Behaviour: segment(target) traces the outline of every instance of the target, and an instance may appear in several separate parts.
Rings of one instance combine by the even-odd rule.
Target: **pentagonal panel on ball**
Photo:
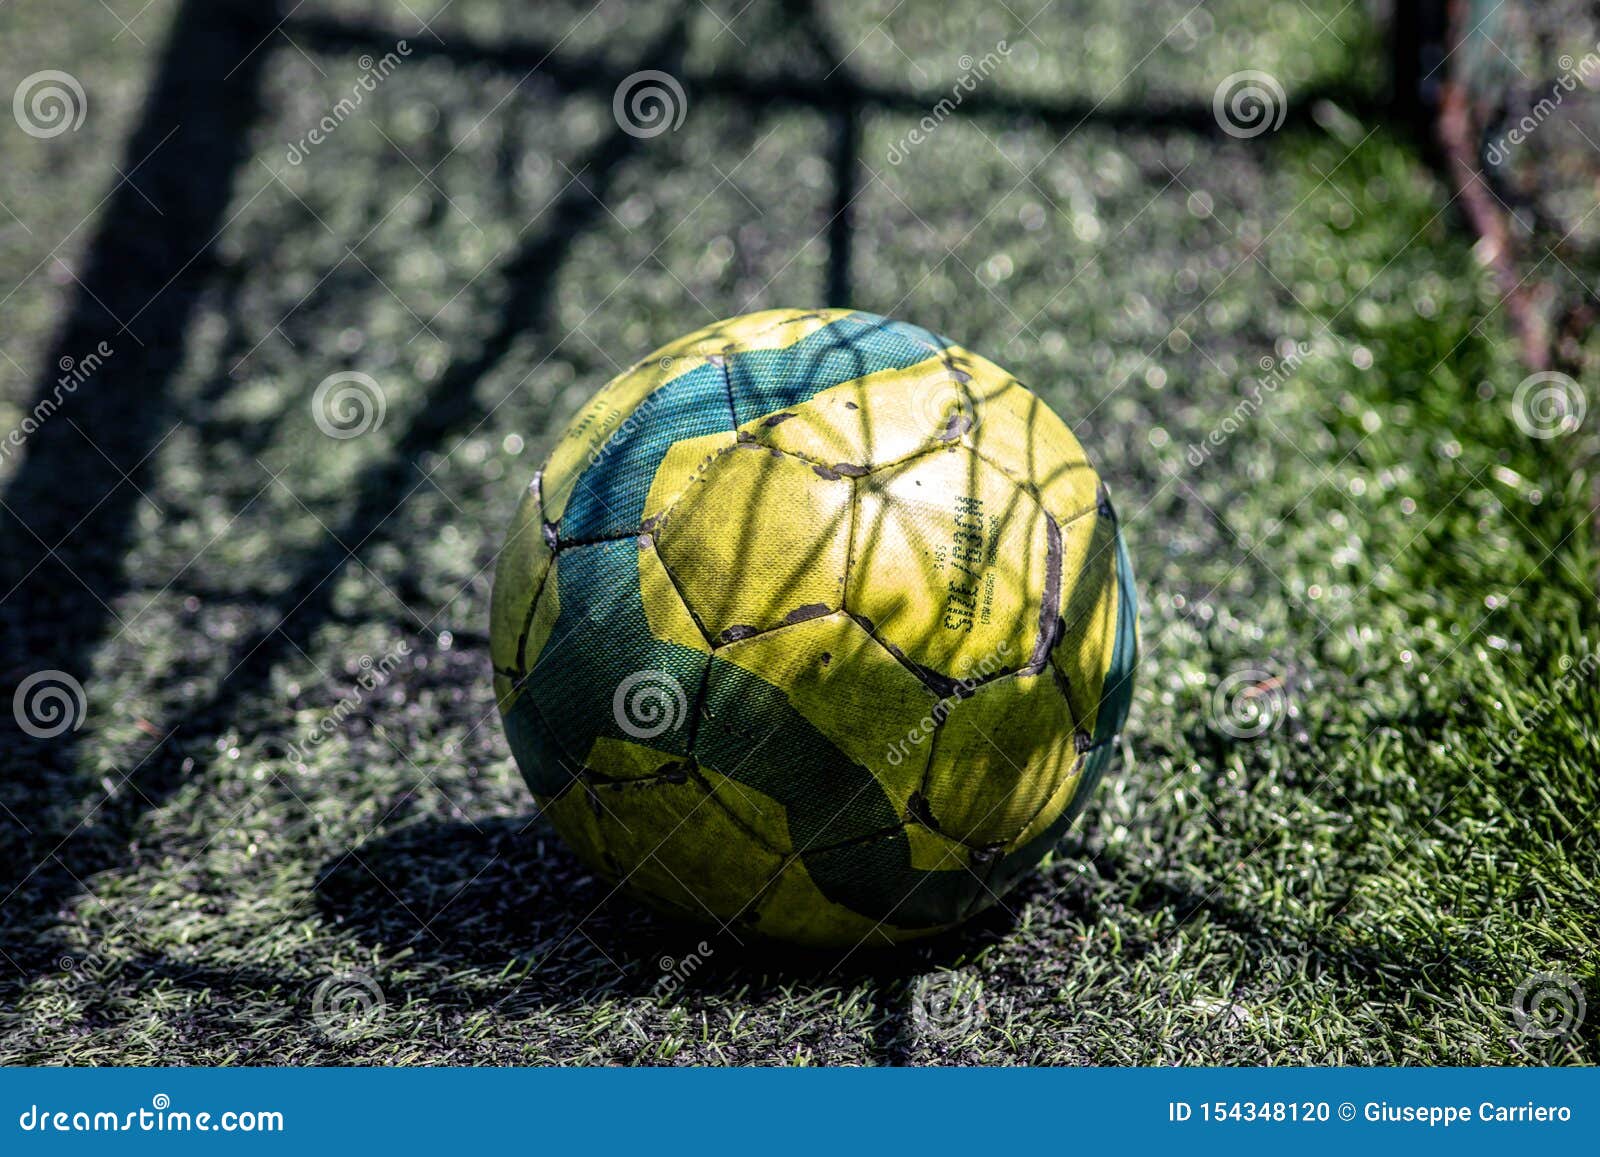
[[[1078,757],[1072,713],[1049,672],[1043,674],[1010,676],[978,688],[972,695],[950,705],[935,742],[927,778],[927,805],[939,831],[970,845],[1006,847],[1022,834],[1072,773]]]
[[[718,653],[724,662],[738,666],[784,694],[789,705],[849,759],[876,776],[896,815],[904,814],[909,797],[921,785],[935,726],[936,698],[921,682],[846,614],[836,613],[770,631],[723,647]],[[715,718],[705,725],[713,730],[727,721]],[[841,797],[839,807],[854,802]]]
[[[860,480],[847,595],[848,610],[866,620],[877,637],[915,666],[952,680],[974,680],[1022,668],[1032,662],[1046,605],[1053,623],[1059,560],[1046,515],[1036,501],[1006,475],[962,446],[951,446]]]
[[[851,480],[816,470],[810,463],[747,442],[718,456],[700,473],[662,520],[656,532],[659,553],[712,642],[723,643],[840,608],[849,546]]]

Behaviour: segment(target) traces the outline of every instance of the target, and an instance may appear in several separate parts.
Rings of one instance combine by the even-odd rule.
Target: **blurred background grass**
[[[0,428],[18,428],[61,371],[107,342],[104,364],[1,464],[6,694],[42,668],[79,678],[89,704],[81,729],[45,740],[0,727],[0,1060],[74,1063],[1594,1063],[1600,1056],[1595,1013],[1558,1038],[1525,1031],[1512,1009],[1551,977],[1600,1008],[1595,883],[1600,863],[1591,419],[1555,440],[1524,435],[1511,402],[1528,368],[1444,161],[1388,87],[1393,32],[1378,13],[1338,1],[1106,3],[552,3],[326,0],[284,5],[110,0],[71,21],[42,0],[0,6],[0,75],[7,93],[42,68],[72,73],[88,104],[79,128],[42,140],[0,118]],[[587,874],[536,817],[493,718],[486,633],[490,567],[514,501],[562,425],[600,383],[659,343],[723,315],[824,302],[915,320],[1003,363],[1067,417],[1118,496],[1142,592],[1145,655],[1121,763],[1052,863],[989,918],[946,941],[887,956],[786,961],[652,917]],[[618,82],[645,67],[670,72],[686,94],[682,126],[649,139],[623,132],[611,112]],[[311,418],[317,383],[349,369],[381,384],[384,421],[360,438],[329,439]],[[1212,101],[1225,77],[1266,72],[1284,91],[1282,126],[1247,138],[1222,131]],[[1247,671],[1277,690],[1264,735],[1232,736],[1217,691]],[[1003,39],[1004,58],[901,160],[895,146]],[[291,150],[389,52],[398,66],[298,162]],[[361,701],[332,738],[296,761],[287,747],[350,700]],[[353,1021],[325,1015],[342,993],[371,1010]],[[400,665],[379,687],[359,684],[386,657]]]

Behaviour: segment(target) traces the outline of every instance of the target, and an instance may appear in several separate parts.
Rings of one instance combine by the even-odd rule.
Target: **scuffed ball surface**
[[[498,697],[510,744],[533,793],[565,839],[596,869],[659,906],[695,918],[814,945],[892,942],[946,928],[993,904],[1060,839],[1104,771],[1130,700],[1138,614],[1127,557],[1106,489],[1063,421],[1001,368],[925,330],[861,312],[773,310],[720,322],[664,347],[609,383],[573,421],[523,498],[497,565],[491,641]]]

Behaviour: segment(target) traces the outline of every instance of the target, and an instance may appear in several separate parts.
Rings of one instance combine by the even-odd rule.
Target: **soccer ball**
[[[1070,431],[1048,407],[999,367],[920,327],[848,310],[774,310],[722,321],[665,346],[610,382],[572,422],[522,499],[498,562],[491,607],[496,693],[512,752],[546,817],[590,866],[663,909],[730,928],[817,946],[891,943],[945,929],[994,903],[1057,843],[1105,770],[1130,703],[1137,611],[1130,567],[1107,492]]]

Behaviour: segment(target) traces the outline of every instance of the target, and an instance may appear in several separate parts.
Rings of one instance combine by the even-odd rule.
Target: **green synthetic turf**
[[[436,26],[450,56],[399,7],[314,3],[301,11],[377,23],[366,48],[289,26],[264,46],[263,117],[255,126],[159,418],[164,438],[143,469],[123,578],[85,678],[89,715],[65,748],[5,731],[0,1061],[43,1063],[1593,1063],[1600,1060],[1600,761],[1592,462],[1595,422],[1548,442],[1526,437],[1511,415],[1521,369],[1491,282],[1414,139],[1373,113],[1384,45],[1356,7],[1330,0],[1189,7],[1056,1],[1025,30],[1003,7],[821,4],[824,36],[801,35],[770,5],[688,5],[684,125],[650,141],[617,137],[607,80],[641,66],[674,19],[669,6],[518,6],[455,0]],[[505,521],[554,434],[601,382],[655,345],[725,314],[823,301],[836,278],[839,113],[851,83],[862,93],[848,222],[848,304],[914,321],[1006,364],[1073,424],[1115,493],[1140,585],[1144,655],[1121,760],[1058,855],[998,911],[957,937],[900,952],[796,958],[655,919],[587,874],[536,817],[495,719],[486,642],[490,569]],[[0,51],[6,81],[58,61],[85,80],[92,113],[79,133],[34,142],[0,119],[0,270],[0,428],[29,408],[75,285],[47,255],[79,269],[109,188],[177,5],[160,0],[126,34],[94,12],[69,27],[44,0],[12,0]],[[1280,130],[1241,141],[1204,129],[1216,83],[1243,68],[1270,71],[1299,104]],[[383,425],[353,440],[328,439],[310,419],[316,384],[346,368],[372,375],[387,399]],[[1518,989],[1544,973],[1573,979],[1590,1011],[1565,1039],[1532,1038],[1512,1017]],[[418,50],[298,166],[284,153],[399,36]],[[897,165],[885,159],[931,104],[1003,37],[1014,52]],[[1279,709],[1258,738],[1228,735],[1213,698],[1247,670]],[[553,61],[584,61],[559,83],[468,45],[557,44]],[[171,762],[174,773],[145,799],[142,770]],[[300,742],[326,718],[339,723],[326,743]],[[328,1014],[346,996],[370,1015]]]

